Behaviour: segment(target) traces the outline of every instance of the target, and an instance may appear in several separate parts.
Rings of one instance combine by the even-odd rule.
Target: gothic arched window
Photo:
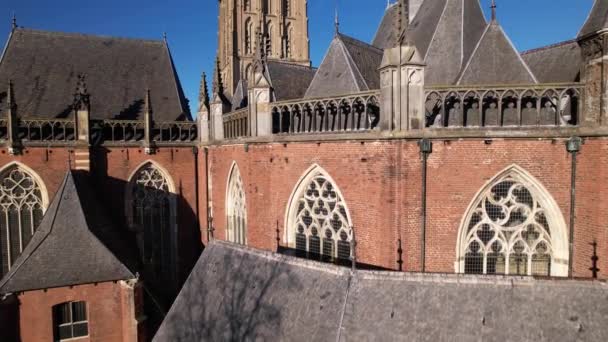
[[[10,270],[11,266],[19,256],[30,240],[41,221],[45,210],[46,201],[42,199],[46,196],[35,176],[18,165],[12,165],[4,170],[0,175],[1,180],[0,189],[0,278]]]
[[[299,183],[291,198],[288,210],[287,227],[286,233],[289,247],[294,248],[299,255],[321,260],[341,262],[348,261],[352,254],[353,231],[349,212],[340,191],[328,174],[320,166],[314,166],[306,174]]]
[[[478,274],[536,275],[541,276],[567,276],[568,254],[566,226],[558,206],[544,188],[533,178],[517,167],[513,166],[500,174],[483,189],[472,204],[461,227],[458,251],[460,272]]]
[[[232,168],[229,178],[228,183],[226,201],[227,231],[227,240],[237,243],[245,245],[247,241],[247,218],[246,197],[241,176],[238,167],[235,162]]]
[[[138,169],[131,179],[127,202],[131,210],[131,225],[137,235],[137,240],[140,252],[146,271],[156,276],[158,280],[168,281],[172,279],[173,269],[171,260],[173,235],[174,209],[174,201],[173,190],[165,173],[152,163],[148,163]]]
[[[253,32],[253,24],[251,18],[246,19],[245,28],[245,53],[248,54],[252,54],[253,38],[252,36]]]

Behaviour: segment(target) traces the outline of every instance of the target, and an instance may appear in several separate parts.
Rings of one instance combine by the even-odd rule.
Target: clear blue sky
[[[1,0],[0,5],[0,41],[3,47],[9,32],[12,13],[16,13],[19,26],[53,31],[74,32],[137,38],[162,39],[162,32],[167,32],[170,46],[182,84],[193,108],[196,108],[200,75],[203,70],[211,75],[217,42],[217,0],[105,0],[99,1],[55,0]],[[518,49],[524,50],[574,38],[590,11],[594,0],[497,0],[499,20]],[[338,0],[342,33],[370,42],[386,7],[386,0]],[[336,0],[309,0],[309,10],[312,65],[318,66],[333,36],[334,11]],[[484,10],[489,13],[490,0],[481,0]]]

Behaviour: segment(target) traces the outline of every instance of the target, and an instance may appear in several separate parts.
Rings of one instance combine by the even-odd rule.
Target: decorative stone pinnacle
[[[74,110],[89,110],[90,100],[90,96],[87,89],[86,80],[85,81],[86,75],[84,74],[79,74],[76,88],[74,95]]]
[[[495,0],[492,0],[491,7],[492,17],[491,17],[493,22],[496,21],[497,16],[496,15],[496,8],[497,8]]]

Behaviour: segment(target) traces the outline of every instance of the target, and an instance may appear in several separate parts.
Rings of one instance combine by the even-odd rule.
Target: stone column
[[[379,69],[381,82],[381,119],[380,126],[381,130],[394,130],[399,131],[421,129],[425,128],[425,115],[424,76],[425,67],[414,46],[407,45],[385,49],[382,63]]]
[[[579,41],[582,50],[583,64],[581,68],[581,81],[584,85],[581,110],[579,114],[579,125],[586,126],[608,125],[608,48],[608,33],[604,33],[587,37]]]
[[[268,136],[272,135],[272,115],[270,103],[271,101],[271,89],[270,84],[264,75],[263,68],[258,65],[254,73],[253,80],[249,88],[249,124],[251,136]]]
[[[223,114],[229,111],[227,106],[221,95],[215,94],[213,100],[210,104],[211,118],[210,122],[211,128],[211,140],[219,141],[224,139]]]

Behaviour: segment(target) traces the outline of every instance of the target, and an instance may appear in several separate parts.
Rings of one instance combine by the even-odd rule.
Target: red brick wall
[[[177,206],[177,239],[178,263],[177,267],[179,271],[178,278],[180,283],[185,280],[201,252],[201,235],[198,227],[196,198],[197,196],[198,182],[202,177],[196,177],[196,162],[193,147],[173,148],[160,148],[152,155],[145,154],[142,148],[114,147],[116,148],[99,148],[92,151],[92,171],[108,207],[107,210],[122,221],[125,226],[125,190],[131,176],[148,161],[152,161],[158,165],[167,172],[175,187]]]
[[[574,247],[576,257],[574,266],[575,276],[587,277],[591,276],[591,258],[594,250],[590,244],[597,240],[598,246],[598,266],[601,270],[600,273],[604,278],[608,277],[608,193],[607,189],[608,181],[608,139],[588,139],[582,147],[578,160],[576,191],[577,197],[575,217],[576,217]]]
[[[233,161],[237,163],[246,188],[248,219],[248,242],[251,246],[271,250],[276,250],[277,224],[282,245],[287,204],[297,181],[314,162],[324,168],[336,182],[342,193],[350,211],[356,233],[358,261],[387,268],[397,269],[397,241],[401,236],[405,271],[420,271],[421,231],[421,172],[422,160],[416,141],[393,140],[373,142],[350,141],[346,142],[250,144],[247,152],[243,145],[219,146],[210,147],[209,163],[211,180],[215,238],[225,239],[225,198],[228,175]],[[492,140],[471,139],[449,141],[435,140],[428,162],[427,204],[426,270],[430,272],[454,272],[458,232],[461,221],[477,192],[501,171],[514,164],[524,169],[541,183],[553,197],[562,213],[565,223],[569,224],[570,201],[571,157],[565,147],[565,140]],[[607,198],[599,199],[596,190],[600,181],[606,182],[606,171],[589,175],[594,170],[608,167],[606,140],[589,140],[579,157],[579,172],[578,205],[581,217],[576,224],[575,275],[589,276],[590,258],[588,242],[590,234],[597,238],[601,252],[600,260],[606,257],[607,242],[606,229],[600,225],[605,222]],[[601,274],[606,277],[606,269]]]
[[[77,341],[132,342],[138,341],[137,330],[138,329],[134,314],[138,310],[134,306],[134,292],[132,288],[120,283],[104,283],[61,288],[26,292],[19,295],[20,307],[20,332],[22,342],[53,341],[53,329],[52,310],[53,306],[61,303],[73,301],[86,301],[89,326],[89,337],[80,339]]]
[[[125,216],[125,187],[134,172],[147,161],[154,161],[168,172],[175,186],[177,205],[178,277],[180,283],[185,280],[201,252],[201,234],[198,228],[197,211],[197,189],[201,189],[196,180],[204,179],[204,174],[196,177],[197,165],[192,147],[174,148],[159,148],[156,154],[148,155],[140,148],[115,147],[117,148],[94,148],[91,152],[91,171],[99,191],[100,198],[106,205],[106,211],[113,217],[118,229],[126,228]],[[0,168],[5,166],[12,162],[20,162],[35,171],[43,181],[47,189],[50,203],[67,172],[69,158],[74,165],[75,156],[66,147],[48,148],[31,147],[24,150],[22,155],[11,156],[4,149],[0,153]]]

